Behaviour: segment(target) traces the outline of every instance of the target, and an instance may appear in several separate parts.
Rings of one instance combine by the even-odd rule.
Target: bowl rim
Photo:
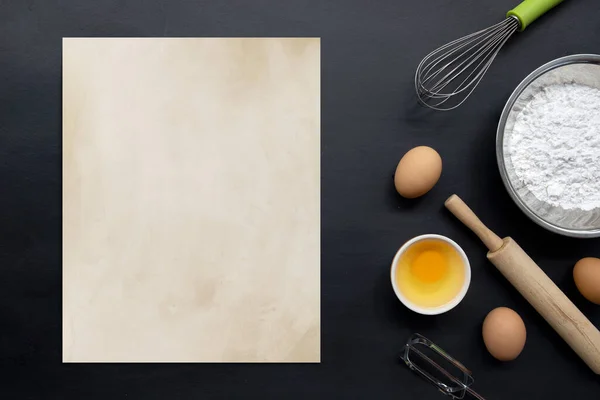
[[[417,313],[425,315],[438,315],[449,311],[457,306],[464,298],[470,286],[471,278],[471,267],[467,256],[463,249],[454,241],[448,237],[437,234],[424,234],[415,237],[405,242],[398,250],[393,258],[390,270],[390,277],[393,290],[396,296],[404,306]],[[410,247],[416,243],[428,239],[432,239],[442,241],[450,245],[458,253],[462,260],[465,273],[465,278],[461,288],[454,298],[447,303],[443,305],[435,307],[424,307],[416,305],[405,297],[397,286],[395,278],[399,259]]]
[[[496,156],[500,174],[504,185],[510,196],[522,212],[531,220],[540,226],[552,232],[565,236],[577,238],[595,238],[600,237],[600,229],[574,229],[564,228],[547,221],[538,215],[528,206],[524,202],[519,196],[510,182],[505,164],[503,147],[504,133],[508,117],[516,101],[523,91],[534,81],[541,76],[550,71],[563,66],[573,64],[595,64],[600,66],[600,55],[596,54],[576,54],[562,57],[561,57],[546,63],[536,69],[520,82],[511,94],[504,107],[498,125],[496,135]]]

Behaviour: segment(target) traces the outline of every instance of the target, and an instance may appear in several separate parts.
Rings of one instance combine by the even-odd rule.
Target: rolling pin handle
[[[468,206],[464,202],[460,197],[455,194],[447,199],[444,206],[466,226],[475,233],[491,252],[494,252],[500,249],[504,244],[503,240],[483,224],[482,222]]]

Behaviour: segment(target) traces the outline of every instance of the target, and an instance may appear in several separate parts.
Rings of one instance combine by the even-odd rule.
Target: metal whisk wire
[[[498,24],[455,40],[435,50],[429,54],[420,62],[415,75],[415,89],[420,103],[432,109],[443,111],[451,110],[463,104],[479,83],[491,65],[500,50],[513,33],[519,29],[520,23],[516,17],[509,17]]]

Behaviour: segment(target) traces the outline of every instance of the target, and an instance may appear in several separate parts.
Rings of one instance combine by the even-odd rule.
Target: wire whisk
[[[454,109],[464,103],[480,82],[490,67],[500,50],[507,41],[520,27],[519,19],[512,16],[499,23],[490,27],[455,40],[433,51],[423,59],[417,68],[415,76],[415,88],[420,103],[432,109],[445,111]]]
[[[463,37],[441,47],[426,56],[418,66],[415,76],[415,88],[420,103],[432,109],[444,111],[455,109],[465,102],[478,85],[490,67],[500,50],[507,41],[517,30],[522,31],[534,21],[565,0],[524,0],[518,5],[507,13],[507,18],[503,21],[488,28]]]

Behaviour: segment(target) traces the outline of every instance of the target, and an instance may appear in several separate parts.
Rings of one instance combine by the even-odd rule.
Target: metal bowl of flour
[[[560,58],[552,61],[538,68],[523,80],[513,92],[504,108],[498,125],[496,141],[496,153],[501,177],[508,192],[519,208],[534,222],[550,231],[566,236],[582,238],[589,238],[600,237],[600,207],[587,210],[576,208],[565,209],[539,200],[518,177],[509,155],[508,142],[518,116],[524,108],[539,92],[552,85],[569,84],[578,84],[600,89],[600,55],[580,54]]]

